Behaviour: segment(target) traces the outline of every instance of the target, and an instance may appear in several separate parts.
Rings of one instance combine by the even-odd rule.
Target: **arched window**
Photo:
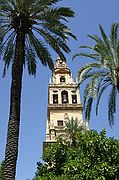
[[[53,94],[53,104],[57,104],[58,102],[58,94]]]
[[[60,82],[65,82],[65,77],[63,76],[60,77]]]
[[[72,103],[75,104],[77,103],[77,95],[72,95]]]
[[[62,99],[62,103],[68,103],[68,92],[64,90],[65,91],[62,91],[61,95]]]

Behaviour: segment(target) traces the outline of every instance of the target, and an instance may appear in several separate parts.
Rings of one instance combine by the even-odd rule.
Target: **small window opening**
[[[59,62],[61,64],[64,62],[60,59]]]
[[[61,95],[62,97],[62,103],[68,103],[68,92],[66,91],[62,91]]]
[[[77,103],[77,95],[72,95],[72,102],[73,104]]]
[[[65,77],[63,76],[60,77],[60,82],[65,82]]]
[[[63,120],[58,120],[57,123],[58,126],[63,126]]]
[[[58,94],[53,94],[53,104],[57,104],[58,102]]]

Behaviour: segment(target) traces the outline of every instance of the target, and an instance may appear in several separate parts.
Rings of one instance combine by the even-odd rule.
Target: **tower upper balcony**
[[[54,71],[52,75],[52,78],[50,80],[50,84],[51,86],[55,85],[55,86],[57,85],[62,86],[66,86],[66,85],[68,86],[73,84],[74,85],[78,84],[73,80],[71,72],[66,62],[62,60],[59,58],[57,58],[54,66]]]

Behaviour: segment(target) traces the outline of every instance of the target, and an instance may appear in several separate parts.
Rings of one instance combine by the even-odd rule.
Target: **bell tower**
[[[55,142],[57,137],[60,135],[60,136],[64,134],[65,122],[69,118],[70,120],[72,116],[75,120],[76,116],[80,122],[82,122],[82,107],[80,101],[80,99],[79,88],[77,88],[78,84],[73,80],[71,72],[66,63],[67,62],[65,62],[59,58],[57,58],[54,67],[54,71],[50,80],[49,86],[48,89],[48,105],[47,114],[46,133],[46,143],[51,142]]]

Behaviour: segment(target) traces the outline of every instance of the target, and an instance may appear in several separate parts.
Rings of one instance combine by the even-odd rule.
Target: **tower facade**
[[[46,143],[51,142],[55,142],[57,138],[57,137],[61,136],[65,134],[64,132],[65,126],[65,121],[67,121],[68,117],[70,120],[72,116],[75,120],[75,118],[78,118],[79,122],[82,122],[82,107],[80,101],[80,96],[79,91],[78,84],[73,80],[71,72],[66,63],[59,58],[57,58],[54,68],[54,71],[50,80],[50,81],[48,89],[48,105],[47,114],[46,133]]]

